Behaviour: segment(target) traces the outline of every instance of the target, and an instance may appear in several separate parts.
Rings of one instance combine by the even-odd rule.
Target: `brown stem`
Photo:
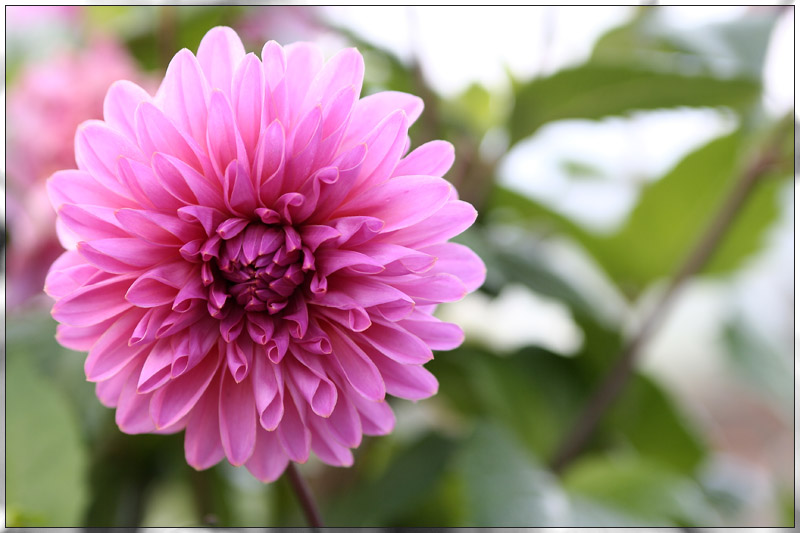
[[[314,528],[319,528],[324,527],[318,507],[311,492],[309,487],[304,478],[300,475],[293,462],[290,461],[287,470],[288,477],[292,487],[300,503],[309,525]]]
[[[701,270],[711,257],[760,178],[776,163],[779,157],[779,138],[772,140],[752,163],[746,167],[704,232],[680,267],[673,276],[668,286],[636,334],[627,342],[613,365],[586,404],[575,424],[563,440],[550,464],[552,470],[559,474],[579,455],[607,411],[620,394],[633,374],[634,363],[643,345],[658,327],[680,289],[688,279]],[[784,129],[779,127],[779,132],[783,135]]]

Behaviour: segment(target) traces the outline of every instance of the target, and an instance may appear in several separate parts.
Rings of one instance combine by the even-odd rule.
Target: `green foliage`
[[[642,456],[676,472],[691,476],[705,457],[705,444],[672,403],[667,394],[652,381],[642,376],[637,376],[628,388],[623,398],[617,404],[608,418],[607,425],[611,431],[620,431],[620,440],[626,441]]]
[[[598,235],[533,200],[499,186],[495,187],[490,203],[492,208],[512,214],[515,219],[532,225],[542,231],[557,231],[569,235],[580,243],[628,295],[635,296],[651,283],[673,274],[695,244],[720,206],[723,197],[730,191],[743,169],[742,154],[747,152],[746,138],[740,130],[731,134],[714,140],[690,154],[662,178],[645,187],[632,213],[617,231],[609,235]],[[767,176],[750,197],[703,272],[707,274],[719,274],[729,272],[741,265],[743,260],[761,247],[764,232],[777,218],[776,194],[781,181]]]
[[[628,455],[620,456],[594,456],[581,460],[572,467],[564,478],[564,486],[569,492],[600,503],[624,513],[636,520],[636,526],[660,527],[691,525],[708,527],[717,525],[718,519],[704,500],[705,496],[696,483],[665,468],[658,463]]]
[[[791,358],[777,349],[773,343],[763,338],[742,318],[732,320],[726,327],[724,334],[731,363],[737,373],[748,382],[773,399],[779,408],[787,409],[793,404],[794,384],[794,375]]]
[[[30,351],[14,349],[7,352],[6,371],[10,378],[6,382],[6,454],[9,459],[6,463],[6,507],[8,525],[12,527],[39,526],[73,527],[82,524],[82,515],[88,502],[87,485],[88,452],[79,432],[75,414],[64,397],[49,380],[38,374],[32,364]]]
[[[479,424],[473,434],[465,443],[459,457],[459,469],[464,479],[466,509],[467,513],[465,523],[477,527],[514,527],[551,526],[563,524],[568,512],[568,501],[553,475],[534,463],[531,456],[521,449],[503,429],[489,424]]]
[[[327,526],[352,526],[369,527],[393,525],[397,517],[410,512],[423,503],[443,474],[446,461],[453,449],[453,444],[450,440],[435,434],[429,434],[394,456],[388,467],[379,478],[363,483],[352,490],[345,492],[329,504],[326,514]]]
[[[747,78],[724,79],[703,75],[692,75],[675,72],[666,72],[634,65],[612,65],[588,63],[581,66],[559,72],[547,78],[540,78],[518,86],[516,92],[516,100],[509,125],[512,144],[530,135],[546,123],[557,120],[577,118],[596,119],[612,115],[622,115],[635,110],[657,109],[684,106],[724,106],[741,109],[753,104],[760,93],[759,84]]]

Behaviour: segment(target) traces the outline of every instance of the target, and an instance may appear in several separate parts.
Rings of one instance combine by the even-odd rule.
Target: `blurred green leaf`
[[[700,487],[690,478],[680,476],[656,463],[628,455],[619,457],[601,457],[596,455],[583,458],[570,467],[563,480],[565,488],[572,494],[586,498],[617,510],[635,519],[638,526],[717,526],[719,519],[711,510]]]
[[[793,404],[794,384],[794,376],[791,353],[780,353],[768,339],[764,339],[741,317],[730,322],[725,328],[724,339],[727,346],[730,359],[739,375],[757,387],[767,395],[772,397],[776,402],[787,414],[791,413]]]
[[[107,421],[109,410],[96,399],[94,384],[85,381],[84,362],[86,354],[73,351],[60,346],[55,339],[56,323],[45,309],[34,309],[23,313],[17,312],[10,314],[7,320],[7,343],[9,350],[20,350],[27,354],[38,373],[47,378],[54,387],[66,398],[74,412],[80,413],[78,421],[83,438],[89,442],[93,442],[96,435]]]
[[[423,502],[442,476],[454,446],[452,441],[436,434],[429,434],[396,455],[387,469],[379,478],[359,484],[328,504],[324,514],[327,525],[356,527],[401,525],[394,522],[401,515],[412,511]]]
[[[74,414],[62,394],[45,378],[37,373],[27,352],[13,346],[7,352],[6,409],[6,504],[9,517],[14,517],[18,522],[7,524],[13,527],[28,526],[47,526],[76,527],[82,525],[82,516],[88,501],[86,479],[87,455]]]
[[[671,275],[700,237],[741,171],[741,156],[747,149],[743,136],[739,131],[730,135],[714,140],[689,155],[664,177],[644,189],[638,203],[622,228],[602,244],[602,263],[624,287],[631,287],[635,293],[651,281]],[[739,265],[743,258],[757,250],[762,243],[762,235],[777,215],[776,196],[777,180],[766,180],[752,193],[703,272],[708,273],[729,272]]]
[[[535,347],[525,348],[509,356],[500,357],[474,347],[464,347],[453,351],[439,354],[428,366],[440,381],[439,395],[457,410],[471,417],[484,417],[503,424],[537,457],[548,458],[569,424],[577,413],[591,382],[591,377],[576,358],[566,358]]]
[[[741,171],[742,156],[749,148],[743,133],[739,131],[714,140],[691,153],[661,179],[645,187],[635,208],[620,229],[612,235],[593,234],[570,220],[531,199],[497,186],[490,201],[491,208],[512,212],[517,219],[547,230],[564,232],[579,242],[628,295],[635,296],[650,283],[673,273],[704,230]],[[729,272],[739,266],[743,259],[759,249],[765,231],[777,217],[776,195],[781,182],[773,174],[763,178],[734,221],[709,262],[702,272],[706,274],[719,274]]]
[[[464,487],[466,502],[466,524],[478,527],[523,527],[564,525],[568,516],[568,500],[553,475],[535,463],[532,456],[523,449],[502,428],[489,424],[480,423],[459,454],[459,469],[465,481]],[[521,411],[527,406],[520,405]]]
[[[566,303],[575,310],[591,314],[595,312],[591,303],[562,276],[555,266],[548,262],[548,254],[540,242],[540,238],[528,232],[519,232],[517,228],[505,227],[493,231],[474,226],[453,240],[466,245],[477,253],[487,266],[487,279],[482,290],[496,296],[506,284],[513,283],[522,283],[537,293],[557,299]]]
[[[149,491],[144,513],[141,523],[141,527],[162,527],[168,525],[172,527],[188,527],[202,525],[197,520],[191,485],[184,479],[173,477],[164,480],[156,485]]]
[[[700,27],[682,28],[666,24],[663,17],[664,9],[659,7],[640,7],[636,15],[628,24],[612,30],[599,39],[592,54],[592,61],[596,62],[652,64],[697,69],[707,73],[717,71],[757,79],[761,78],[764,61],[771,33],[780,12],[778,5],[771,8],[752,10],[746,15],[720,22],[710,23]]]
[[[654,109],[684,106],[725,106],[739,109],[748,107],[755,102],[760,93],[760,83],[744,78],[723,79],[701,75],[688,75],[675,72],[663,72],[641,66],[623,65],[587,64],[558,72],[548,77],[536,79],[518,86],[516,92],[516,101],[511,115],[510,130],[512,144],[532,134],[542,125],[551,121],[574,118],[595,119],[611,115],[620,115],[636,110]]]
[[[652,381],[639,374],[628,386],[623,397],[614,407],[605,423],[610,431],[623,433],[627,442],[635,448],[639,454],[666,467],[685,474],[692,474],[705,457],[705,447],[698,436],[665,392]]]

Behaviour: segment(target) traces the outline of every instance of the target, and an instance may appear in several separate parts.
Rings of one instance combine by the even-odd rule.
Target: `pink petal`
[[[284,410],[283,395],[283,378],[278,366],[261,357],[254,359],[254,372],[253,383],[255,400],[261,426],[265,429],[271,431],[275,429],[282,419]]]
[[[360,172],[356,182],[355,189],[361,191],[382,183],[388,180],[401,157],[404,152],[407,139],[408,121],[404,111],[397,111],[387,117],[374,128],[363,141],[367,146],[367,154],[361,166]]]
[[[120,156],[141,161],[145,161],[145,156],[135,143],[103,122],[95,120],[83,122],[79,127],[75,137],[75,158],[79,169],[83,170],[91,174],[106,188],[125,197],[126,192],[116,175],[117,160]]]
[[[419,97],[405,93],[392,91],[385,91],[370,95],[358,101],[353,110],[351,124],[342,143],[346,147],[362,142],[366,139],[371,130],[377,126],[384,118],[401,109],[405,114],[408,126],[414,123],[421,113],[424,106],[423,102]]]
[[[227,96],[221,90],[213,90],[211,96],[209,107],[208,128],[206,141],[209,155],[213,166],[218,176],[223,176],[230,163],[235,160],[244,168],[250,168],[245,147],[239,131],[236,126],[234,116]]]
[[[305,463],[309,457],[311,441],[311,434],[305,422],[305,413],[301,414],[291,394],[284,395],[284,415],[276,431],[280,443],[288,457],[292,460],[299,463]]]
[[[240,62],[245,56],[245,50],[236,32],[227,27],[215,27],[208,31],[199,44],[197,55],[197,59],[212,89],[220,89],[230,96],[231,82],[234,73]]]
[[[362,438],[362,430],[360,418],[355,407],[345,394],[339,394],[335,407],[326,424],[331,434],[338,442],[347,447],[354,448],[360,445]]]
[[[78,250],[88,261],[107,272],[120,273],[125,273],[150,267],[175,256],[174,250],[153,245],[139,239],[131,238],[116,238],[112,239],[98,239],[88,242],[82,242],[78,244]]]
[[[284,48],[286,56],[286,71],[285,75],[289,100],[288,104],[291,110],[290,123],[293,127],[299,117],[307,111],[302,105],[311,83],[321,68],[324,60],[322,53],[319,47],[311,43],[297,42],[289,45]]]
[[[138,434],[152,432],[156,429],[149,412],[149,405],[152,394],[141,394],[137,392],[137,373],[134,369],[122,390],[119,398],[115,415],[115,420],[119,428],[124,432],[130,434]]]
[[[87,172],[78,170],[62,170],[53,174],[47,182],[47,191],[52,206],[57,210],[64,204],[84,204],[108,207],[136,207],[137,203],[128,197],[117,194],[108,189]]]
[[[183,49],[176,54],[170,62],[163,81],[157,93],[156,100],[160,107],[174,123],[180,131],[193,138],[196,143],[204,143],[206,135],[207,112],[210,90],[208,83],[197,60],[190,51]]]
[[[277,197],[281,195],[285,160],[285,132],[282,124],[276,120],[271,123],[267,128],[262,131],[258,143],[253,167],[254,171],[254,184],[258,189],[262,203],[266,205],[271,205]]]
[[[197,402],[189,416],[184,442],[184,449],[187,462],[194,468],[198,470],[209,468],[225,457],[225,452],[223,448],[220,435],[219,412],[219,380],[213,378],[205,392]]]
[[[374,321],[372,326],[362,333],[362,338],[384,355],[401,364],[422,364],[432,359],[433,355],[431,349],[419,338],[390,322],[384,321]]]
[[[128,342],[135,326],[144,314],[142,310],[133,309],[122,315],[95,343],[89,353],[84,365],[87,381],[100,381],[110,378],[136,357],[142,350],[143,346],[129,346]]]
[[[58,211],[59,219],[72,231],[84,240],[126,237],[130,236],[121,226],[115,217],[116,210],[98,206],[63,204]]]
[[[222,193],[217,180],[211,181],[181,160],[166,154],[157,153],[153,155],[152,165],[161,186],[165,188],[173,195],[187,204],[198,204],[202,206],[208,206],[220,209],[225,208],[222,199]]]
[[[121,180],[131,192],[132,197],[140,204],[134,207],[141,207],[174,210],[186,203],[177,197],[175,193],[165,188],[159,181],[151,166],[121,157],[118,161],[118,174]],[[126,207],[124,204],[117,207]]]
[[[364,75],[364,63],[363,58],[356,48],[348,48],[338,52],[324,65],[314,79],[309,88],[304,101],[303,108],[309,108],[320,102],[324,105],[328,101],[342,89],[350,86],[354,87],[356,95],[360,93]]]
[[[262,126],[262,109],[264,93],[264,76],[261,63],[253,53],[246,55],[234,74],[232,85],[232,105],[237,125],[249,157],[252,162]]]
[[[44,289],[46,293],[54,299],[58,300],[86,284],[88,280],[100,272],[98,268],[93,265],[87,263],[85,259],[75,251],[66,251],[51,266],[46,279]]]
[[[134,83],[126,80],[120,80],[111,84],[105,96],[103,107],[103,117],[107,124],[125,135],[132,141],[136,141],[134,122],[134,114],[138,105],[142,102],[151,100],[150,95],[143,89]]]
[[[358,394],[350,394],[349,398],[356,408],[359,414],[364,435],[370,435],[374,436],[389,434],[394,428],[395,422],[395,418],[391,408],[386,401],[374,402],[369,400]]]
[[[448,273],[440,273],[418,277],[409,277],[397,278],[387,282],[413,299],[416,303],[422,305],[437,303],[457,301],[464,297],[468,292],[463,282],[455,276]]]
[[[397,324],[418,337],[427,344],[432,350],[451,350],[461,345],[464,339],[464,334],[460,327],[455,324],[443,322],[438,319],[415,310],[408,318],[400,321]]]
[[[337,213],[342,216],[368,214],[385,222],[384,232],[405,228],[429,217],[443,206],[447,200],[452,186],[444,179],[428,176],[400,176],[370,189],[366,193],[355,198],[340,208]]]
[[[146,102],[139,105],[135,115],[135,122],[137,137],[147,162],[151,159],[154,153],[158,152],[174,156],[190,165],[199,172],[205,173],[210,170],[207,158],[198,144],[191,138],[181,133],[167,116],[154,105]]]
[[[247,469],[257,478],[263,482],[268,483],[277,480],[284,471],[288,464],[289,460],[281,445],[275,432],[269,432],[259,427],[257,430],[255,447],[253,453],[246,464]]]
[[[145,360],[138,378],[136,390],[141,393],[148,393],[157,389],[166,383],[170,378],[170,369],[172,362],[172,358],[171,342],[166,339],[160,339],[153,347]]]
[[[194,406],[207,389],[219,366],[219,353],[210,352],[194,368],[163,386],[154,393],[150,406],[150,413],[157,427],[162,428],[172,425],[186,415]]]
[[[109,327],[114,322],[113,318],[99,324],[88,327],[76,327],[60,324],[57,327],[56,340],[63,346],[72,350],[88,352],[97,340]]]
[[[337,442],[328,429],[328,425],[324,423],[324,419],[313,417],[310,421],[310,427],[312,439],[311,444],[312,449],[321,460],[330,465],[348,467],[353,465],[353,456],[350,450]]]
[[[393,176],[417,175],[442,176],[451,168],[455,158],[455,154],[453,145],[447,141],[435,140],[422,145],[403,158],[394,169]]]
[[[372,354],[372,358],[385,380],[387,393],[397,397],[413,400],[418,400],[430,397],[438,392],[438,382],[432,374],[420,365],[407,365],[401,364],[379,354]]]
[[[439,258],[429,273],[433,274],[442,273],[452,274],[463,282],[468,292],[476,290],[484,283],[486,275],[486,269],[485,265],[478,255],[466,246],[455,243],[444,243],[426,247],[421,250]]]
[[[117,406],[123,388],[126,384],[129,378],[133,372],[138,370],[139,366],[139,362],[134,360],[112,377],[106,380],[96,383],[95,389],[97,397],[104,406],[113,408]]]
[[[472,225],[477,217],[477,212],[473,206],[463,201],[449,201],[429,217],[422,220],[413,226],[388,234],[385,238],[396,244],[418,249],[425,246],[443,242],[459,234]]]
[[[306,401],[311,408],[313,412],[322,417],[326,417],[330,416],[337,401],[337,392],[335,387],[332,382],[321,373],[317,373],[300,363],[287,364],[288,373],[301,397]]]
[[[386,392],[383,379],[378,369],[360,347],[355,344],[346,334],[340,332],[339,327],[331,326],[326,329],[333,348],[333,355],[335,360],[339,365],[342,374],[357,392],[372,401],[379,401],[383,399]]]
[[[256,434],[256,409],[250,380],[246,379],[240,383],[236,383],[230,373],[222,371],[221,376],[219,402],[219,425],[222,445],[226,455],[231,463],[236,466],[244,464],[252,454],[255,446]]]
[[[117,276],[112,278],[80,288],[55,303],[51,315],[60,323],[75,326],[91,326],[117,316],[133,306],[123,298],[134,278],[128,276]]]

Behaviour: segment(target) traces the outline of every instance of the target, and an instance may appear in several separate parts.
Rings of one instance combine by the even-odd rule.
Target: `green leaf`
[[[612,115],[622,115],[632,111],[687,106],[725,106],[737,109],[747,108],[756,101],[760,93],[760,84],[752,79],[742,78],[721,79],[706,75],[690,75],[677,72],[661,71],[642,66],[587,63],[578,67],[560,71],[548,77],[536,79],[518,86],[510,123],[511,144],[531,135],[546,122],[573,118],[596,119]]]
[[[459,471],[463,477],[466,503],[466,524],[478,527],[523,527],[563,525],[568,519],[568,501],[553,474],[535,463],[532,457],[502,428],[490,424],[480,423],[459,454]]]
[[[452,407],[470,417],[485,417],[505,425],[525,447],[538,457],[549,457],[578,411],[591,383],[591,374],[581,362],[582,357],[566,358],[535,347],[525,348],[512,355],[500,357],[474,347],[463,347],[456,350],[439,354],[427,367],[440,381],[439,395]]]
[[[637,521],[636,526],[718,526],[719,518],[711,510],[699,485],[690,478],[681,476],[665,468],[657,462],[652,462],[630,455],[612,457],[588,456],[576,463],[567,471],[563,480],[564,486],[572,495],[588,499],[628,515]]]
[[[197,520],[191,485],[187,484],[187,479],[169,478],[157,484],[148,491],[148,497],[143,518],[141,523],[141,527],[162,527],[166,525],[173,527],[189,527],[203,525]]]
[[[15,519],[8,524],[13,527],[40,526],[80,527],[87,502],[87,453],[80,435],[76,418],[65,398],[48,380],[36,372],[29,354],[14,345],[10,345],[7,354],[6,402],[8,406],[6,424],[6,498],[7,512]]]
[[[629,385],[620,401],[616,404],[605,423],[609,433],[623,434],[625,440],[637,450],[640,455],[671,469],[686,474],[692,474],[705,457],[705,448],[699,437],[664,391],[648,378],[638,374]]]
[[[394,523],[405,513],[409,513],[422,504],[441,478],[454,445],[451,440],[435,434],[429,434],[396,455],[384,473],[377,479],[362,483],[328,504],[324,514],[327,526],[367,527],[402,525]]]
[[[600,252],[602,263],[624,287],[632,289],[635,294],[650,282],[673,274],[705,230],[741,171],[740,155],[747,150],[741,131],[710,142],[689,155],[663,178],[645,188],[638,203],[622,228],[603,243]],[[731,226],[703,272],[708,273],[723,273],[735,269],[743,258],[759,249],[763,232],[777,216],[776,196],[777,180],[764,180],[751,195]]]
[[[565,217],[530,199],[497,186],[490,201],[491,210],[507,213],[542,231],[556,231],[568,235],[578,241],[625,293],[633,297],[639,294],[648,284],[673,274],[697,241],[741,172],[742,154],[748,151],[749,146],[742,131],[737,132],[714,140],[691,153],[661,179],[645,187],[635,208],[620,229],[612,235],[593,234]],[[776,200],[781,181],[773,175],[763,177],[736,217],[708,263],[701,273],[714,275],[730,272],[739,266],[745,258],[761,247],[764,232],[777,217],[778,211]]]
[[[776,404],[782,408],[787,415],[792,412],[794,388],[794,376],[791,353],[782,353],[775,348],[772,343],[765,339],[741,318],[736,318],[725,327],[724,338],[728,351],[730,359],[739,375],[746,380],[774,399]]]
[[[641,64],[680,65],[708,72],[719,71],[760,80],[770,37],[779,13],[778,9],[768,9],[748,12],[747,15],[726,21],[707,24],[701,27],[679,28],[666,24],[661,16],[663,8],[641,7],[632,21],[621,27],[613,29],[598,40],[592,55],[592,62],[637,63]]]

